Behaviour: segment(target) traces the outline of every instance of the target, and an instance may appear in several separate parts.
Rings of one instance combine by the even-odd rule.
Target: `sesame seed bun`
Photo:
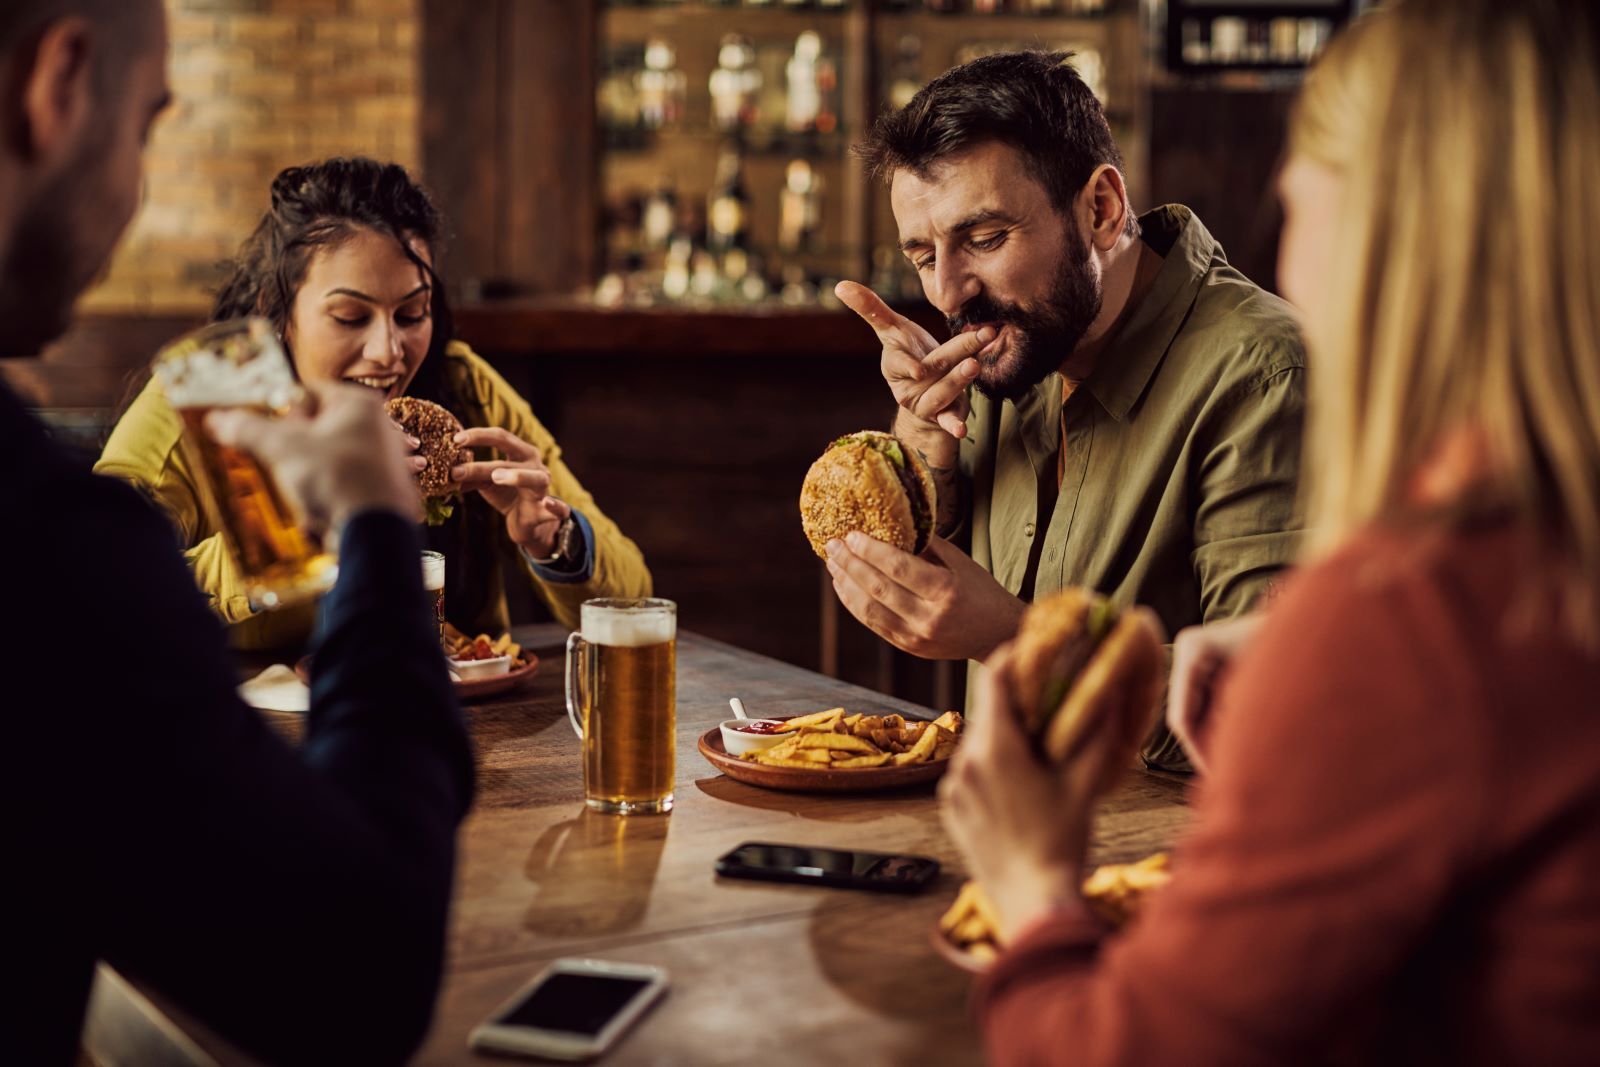
[[[452,413],[436,403],[412,397],[399,397],[386,402],[386,412],[403,430],[422,442],[418,452],[428,460],[428,466],[416,476],[424,497],[442,497],[458,491],[450,476],[452,467],[471,460],[470,452],[455,445],[452,437],[464,428]]]
[[[919,453],[900,444],[891,434],[878,431],[864,431],[837,439],[809,469],[800,493],[800,509],[803,529],[816,555],[826,557],[825,544],[856,530],[906,552],[921,553],[932,534],[936,509],[936,495],[932,474]]]

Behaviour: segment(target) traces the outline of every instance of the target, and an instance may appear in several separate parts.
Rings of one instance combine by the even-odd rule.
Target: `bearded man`
[[[895,434],[926,457],[939,484],[938,536],[919,558],[855,534],[827,546],[835,591],[854,616],[894,645],[925,658],[982,660],[1014,634],[1026,602],[1067,585],[1087,585],[1122,603],[1145,603],[1159,614],[1169,632],[1245,613],[1294,555],[1298,522],[1295,501],[1304,406],[1304,351],[1291,309],[1230,267],[1220,246],[1188,208],[1168,205],[1136,218],[1129,204],[1120,155],[1100,105],[1063,53],[1027,52],[989,56],[953,69],[926,86],[905,108],[882,117],[859,152],[871,172],[888,182],[901,248],[953,335],[943,344],[856,282],[841,282],[837,295],[875,329],[882,344],[882,372],[898,404]],[[1160,727],[1144,755],[1155,766],[1185,769],[1182,748]]]

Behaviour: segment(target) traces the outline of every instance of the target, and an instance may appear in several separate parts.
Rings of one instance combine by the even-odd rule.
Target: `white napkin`
[[[238,693],[246,703],[258,709],[303,714],[309,712],[310,694],[309,687],[300,681],[291,667],[279,663],[268,668],[255,677],[238,686]]]

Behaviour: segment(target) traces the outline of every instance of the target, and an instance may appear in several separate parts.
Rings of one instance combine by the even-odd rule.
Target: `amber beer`
[[[437,628],[439,641],[442,649],[444,642],[445,604],[445,579],[446,575],[445,556],[439,552],[425,549],[422,553],[422,567],[423,585],[427,600],[432,604],[432,612]]]
[[[337,572],[334,557],[298,519],[267,470],[249,453],[217,443],[204,428],[204,419],[213,410],[244,408],[271,416],[286,411],[300,393],[293,372],[268,323],[258,318],[211,325],[176,340],[159,353],[152,371],[183,422],[182,446],[209,509],[220,518],[223,536],[244,579],[249,600],[257,609],[271,609],[313,598],[331,587]]]
[[[659,599],[607,599],[586,601],[581,607],[580,630],[569,639],[567,666],[568,711],[581,742],[586,803],[594,810],[623,814],[665,812],[672,808],[675,770],[675,604]]]

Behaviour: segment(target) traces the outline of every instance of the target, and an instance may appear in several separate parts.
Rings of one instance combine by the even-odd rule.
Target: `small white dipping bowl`
[[[788,732],[772,733],[754,733],[736,728],[758,722],[775,723],[781,720],[763,719],[744,719],[735,718],[722,721],[720,728],[726,752],[734,756],[740,756],[772,747],[789,736]]]
[[[507,655],[487,659],[469,660],[448,659],[449,667],[463,682],[504,675],[510,672],[513,658]]]

